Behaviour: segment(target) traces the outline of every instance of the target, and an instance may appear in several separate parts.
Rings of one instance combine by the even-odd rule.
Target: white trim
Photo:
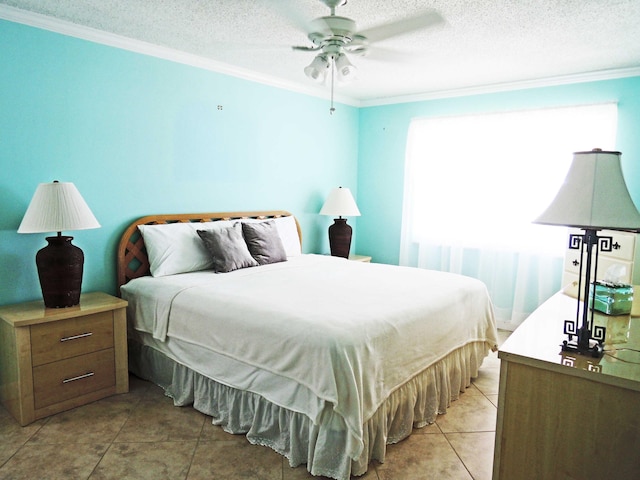
[[[92,28],[75,24],[71,22],[40,14],[26,11],[5,5],[0,5],[0,19],[6,20],[80,39],[141,54],[163,59],[239,78],[298,93],[329,100],[330,96],[329,90],[316,87],[305,87],[297,83],[271,76],[192,54]],[[351,97],[335,94],[335,101],[352,106],[359,106],[359,102]]]
[[[604,70],[577,74],[503,83],[431,92],[420,94],[365,100],[361,100],[359,106],[364,107],[416,102],[448,98],[459,97],[527,89],[573,84],[640,76],[640,67],[631,67],[629,68]]]
[[[302,86],[298,83],[267,75],[203,57],[110,33],[40,14],[23,10],[5,5],[0,5],[0,19],[6,20],[101,44],[224,74],[278,88],[315,97],[330,99],[328,90]],[[336,94],[336,102],[356,107],[369,107],[475,95],[525,89],[536,88],[640,76],[640,67],[622,68],[538,79],[447,90],[410,95],[360,100],[344,95]]]

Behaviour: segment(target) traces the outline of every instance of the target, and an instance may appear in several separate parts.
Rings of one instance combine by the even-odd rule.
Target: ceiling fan
[[[304,68],[304,73],[310,78],[320,83],[324,82],[331,71],[332,104],[330,112],[333,113],[333,87],[334,73],[337,73],[338,81],[345,82],[356,79],[356,69],[347,58],[347,54],[363,56],[368,54],[373,43],[382,40],[439,24],[445,21],[435,10],[426,11],[416,15],[370,28],[362,31],[358,31],[354,20],[334,14],[336,8],[346,4],[348,0],[319,0],[330,8],[330,15],[317,18],[311,22],[308,34],[308,38],[314,46],[293,46],[293,50],[309,52],[319,52],[308,66]]]

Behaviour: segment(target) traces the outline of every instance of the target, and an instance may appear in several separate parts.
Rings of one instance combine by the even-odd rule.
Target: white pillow
[[[138,227],[143,237],[149,259],[151,275],[155,277],[205,270],[213,268],[213,260],[197,233],[197,229],[208,230],[227,227],[235,222],[229,221],[216,221],[218,222],[177,223],[153,225],[139,225]]]
[[[284,217],[280,217],[273,219],[275,222],[286,253],[288,257],[301,255],[301,245],[296,223],[294,216],[286,216]]]

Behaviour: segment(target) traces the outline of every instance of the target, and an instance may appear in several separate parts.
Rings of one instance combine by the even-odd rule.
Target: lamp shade
[[[361,216],[360,212],[351,193],[349,188],[338,187],[331,190],[320,212],[321,215],[338,216]]]
[[[591,151],[574,153],[574,158],[563,184],[552,203],[533,223],[555,225],[598,230],[602,229],[632,231],[640,231],[640,213],[634,204],[629,193],[622,173],[620,160],[621,152],[595,150]]]
[[[72,182],[41,183],[37,188],[20,225],[17,233],[39,233],[68,231],[99,228],[100,225],[77,189]]]

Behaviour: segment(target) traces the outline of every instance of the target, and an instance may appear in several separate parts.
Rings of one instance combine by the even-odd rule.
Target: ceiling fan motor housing
[[[313,31],[307,37],[316,45],[321,46],[331,41],[341,42],[345,45],[351,42],[356,30],[356,25],[354,21],[346,17],[334,16],[326,16],[315,19],[312,24]]]

